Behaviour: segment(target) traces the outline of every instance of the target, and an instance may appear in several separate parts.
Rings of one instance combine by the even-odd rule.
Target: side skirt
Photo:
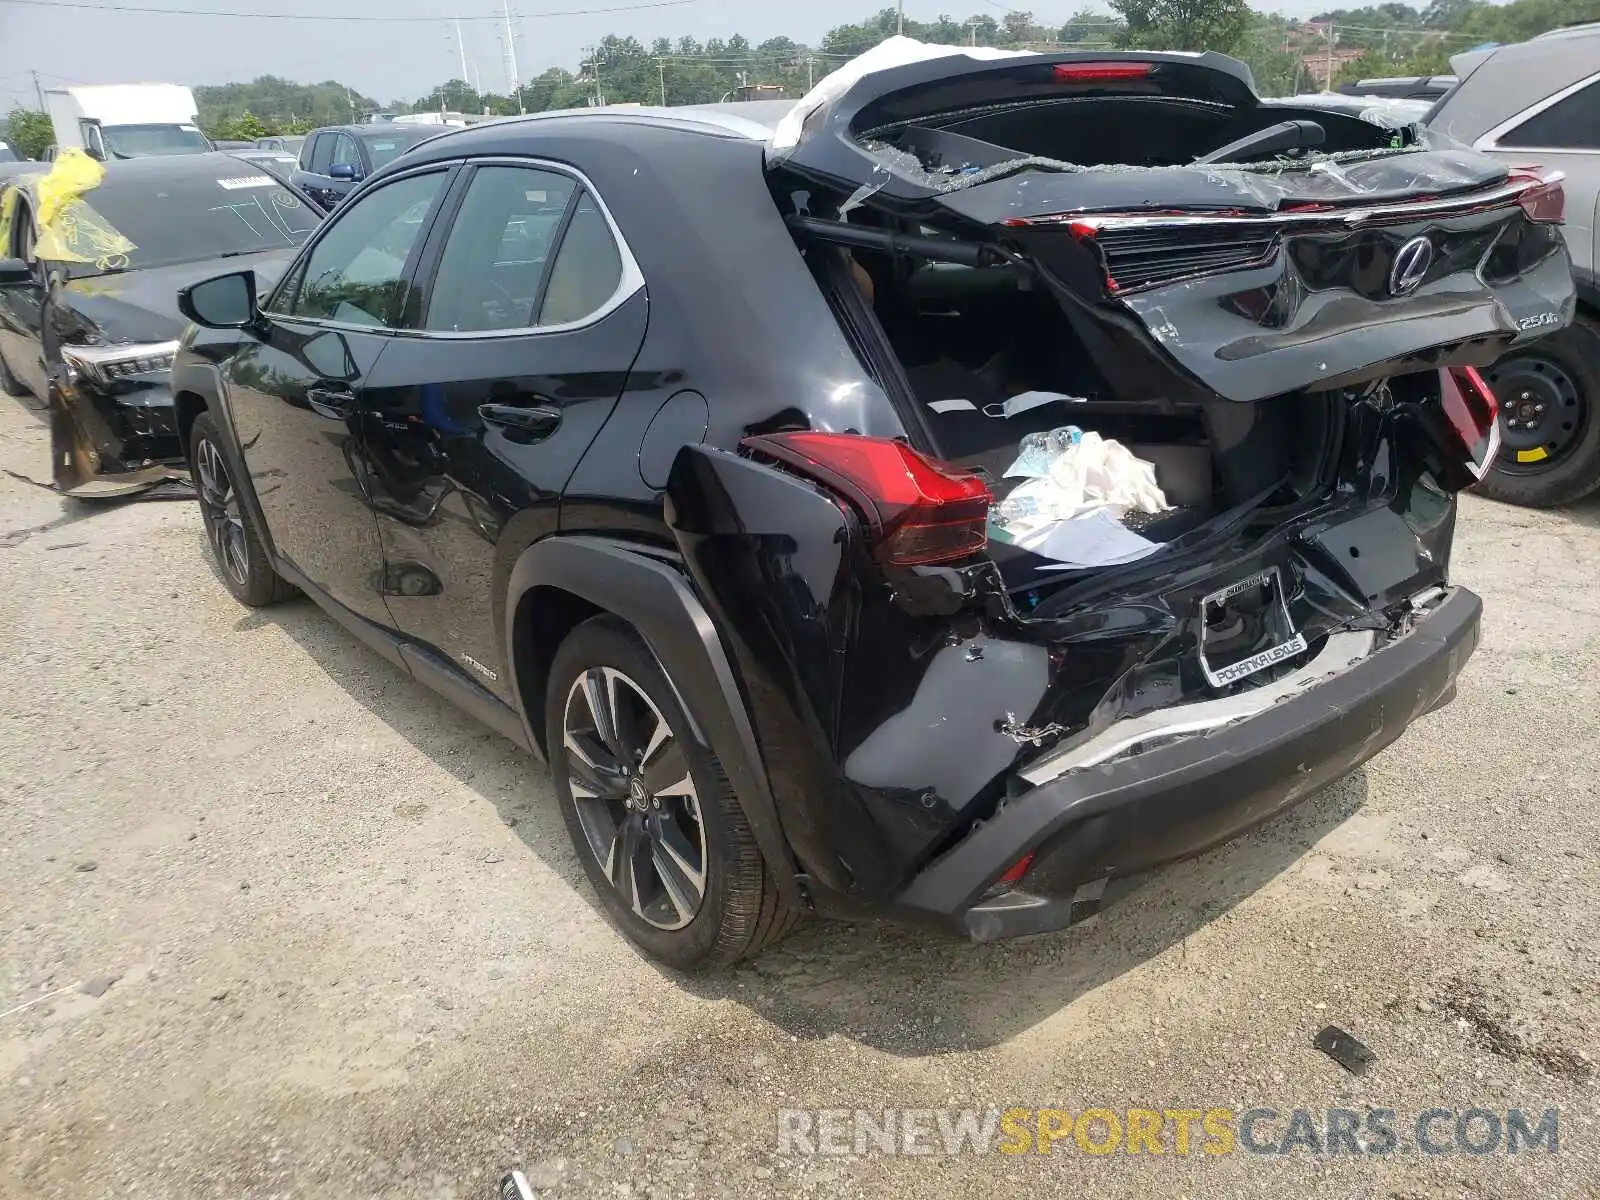
[[[361,642],[489,728],[505,737],[523,750],[532,753],[522,715],[478,685],[432,649],[366,619],[343,605],[305,578],[303,574],[280,556],[276,564],[277,571]]]

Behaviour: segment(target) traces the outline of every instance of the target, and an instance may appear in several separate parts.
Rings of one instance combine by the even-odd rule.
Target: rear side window
[[[442,191],[447,173],[439,171],[404,178],[367,193],[338,213],[312,250],[279,310],[298,317],[369,326],[395,326],[404,307],[408,263],[426,228],[427,216]]]
[[[1496,145],[1509,148],[1584,149],[1600,149],[1600,84],[1591,84],[1528,119],[1499,138]]]
[[[579,200],[554,263],[549,283],[537,320],[540,326],[561,325],[580,321],[598,310],[613,296],[621,282],[623,267],[622,260],[609,226],[592,197],[585,193]]]
[[[496,165],[477,168],[450,230],[428,300],[424,329],[442,332],[485,332],[577,323],[598,313],[616,293],[623,277],[623,258],[610,226],[595,199],[573,177],[545,169]]]

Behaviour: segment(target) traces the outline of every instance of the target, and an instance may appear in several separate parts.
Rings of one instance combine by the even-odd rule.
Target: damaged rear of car
[[[1491,467],[1498,443],[1495,399],[1476,369],[1572,319],[1575,296],[1562,235],[1560,178],[1495,162],[1423,130],[1257,100],[1246,67],[1216,54],[971,55],[894,40],[829,81],[780,123],[767,159],[772,194],[850,341],[896,410],[905,438],[832,423],[820,409],[750,431],[738,455],[695,447],[679,455],[667,488],[669,523],[737,663],[785,836],[816,907],[839,913],[886,908],[985,940],[1058,928],[1092,914],[1119,882],[1232,837],[1352,770],[1449,697],[1478,636],[1480,601],[1448,577],[1457,495]],[[1085,445],[1114,462],[1148,464],[1152,501],[1065,490]]]

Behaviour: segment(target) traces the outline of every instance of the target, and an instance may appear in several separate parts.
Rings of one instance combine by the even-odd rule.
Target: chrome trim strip
[[[444,331],[364,325],[276,313],[267,314],[276,319],[315,327],[400,337],[447,341],[492,339],[547,335],[581,330],[599,323],[646,286],[642,271],[606,202],[587,175],[577,167],[531,156],[493,155],[451,161],[447,164],[432,163],[391,177],[396,180],[444,166],[510,166],[549,171],[576,179],[593,199],[612,234],[622,261],[622,271],[617,289],[599,309],[581,320],[554,325],[517,327],[500,330],[470,331]]]
[[[1564,179],[1564,174],[1555,171],[1538,183],[1525,179],[1509,182],[1491,190],[1445,200],[1411,203],[1400,203],[1318,212],[1297,212],[1251,215],[1177,215],[1147,216],[1132,214],[1061,213],[1017,220],[1023,225],[1078,224],[1094,229],[1103,228],[1236,227],[1356,226],[1372,221],[1400,221],[1455,212],[1464,214],[1509,203],[1533,188]]]
[[[1376,647],[1377,634],[1370,630],[1340,632],[1330,635],[1321,651],[1304,666],[1278,680],[1238,695],[1158,710],[1116,722],[1096,736],[1080,744],[1059,749],[1019,773],[1021,780],[1038,787],[1073,771],[1094,767],[1120,755],[1142,742],[1202,733],[1250,718],[1368,657]]]

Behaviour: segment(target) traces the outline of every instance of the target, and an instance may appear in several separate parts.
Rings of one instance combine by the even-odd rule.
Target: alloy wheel
[[[199,479],[198,497],[207,534],[218,562],[233,580],[242,587],[248,585],[248,561],[243,523],[237,493],[220,450],[209,438],[201,438],[196,447],[196,466]]]
[[[660,930],[677,930],[689,925],[703,904],[707,880],[707,839],[698,796],[684,747],[659,709],[636,681],[613,667],[594,667],[580,674],[568,691],[562,725],[567,773],[577,816],[588,846],[621,899],[637,916]]]

